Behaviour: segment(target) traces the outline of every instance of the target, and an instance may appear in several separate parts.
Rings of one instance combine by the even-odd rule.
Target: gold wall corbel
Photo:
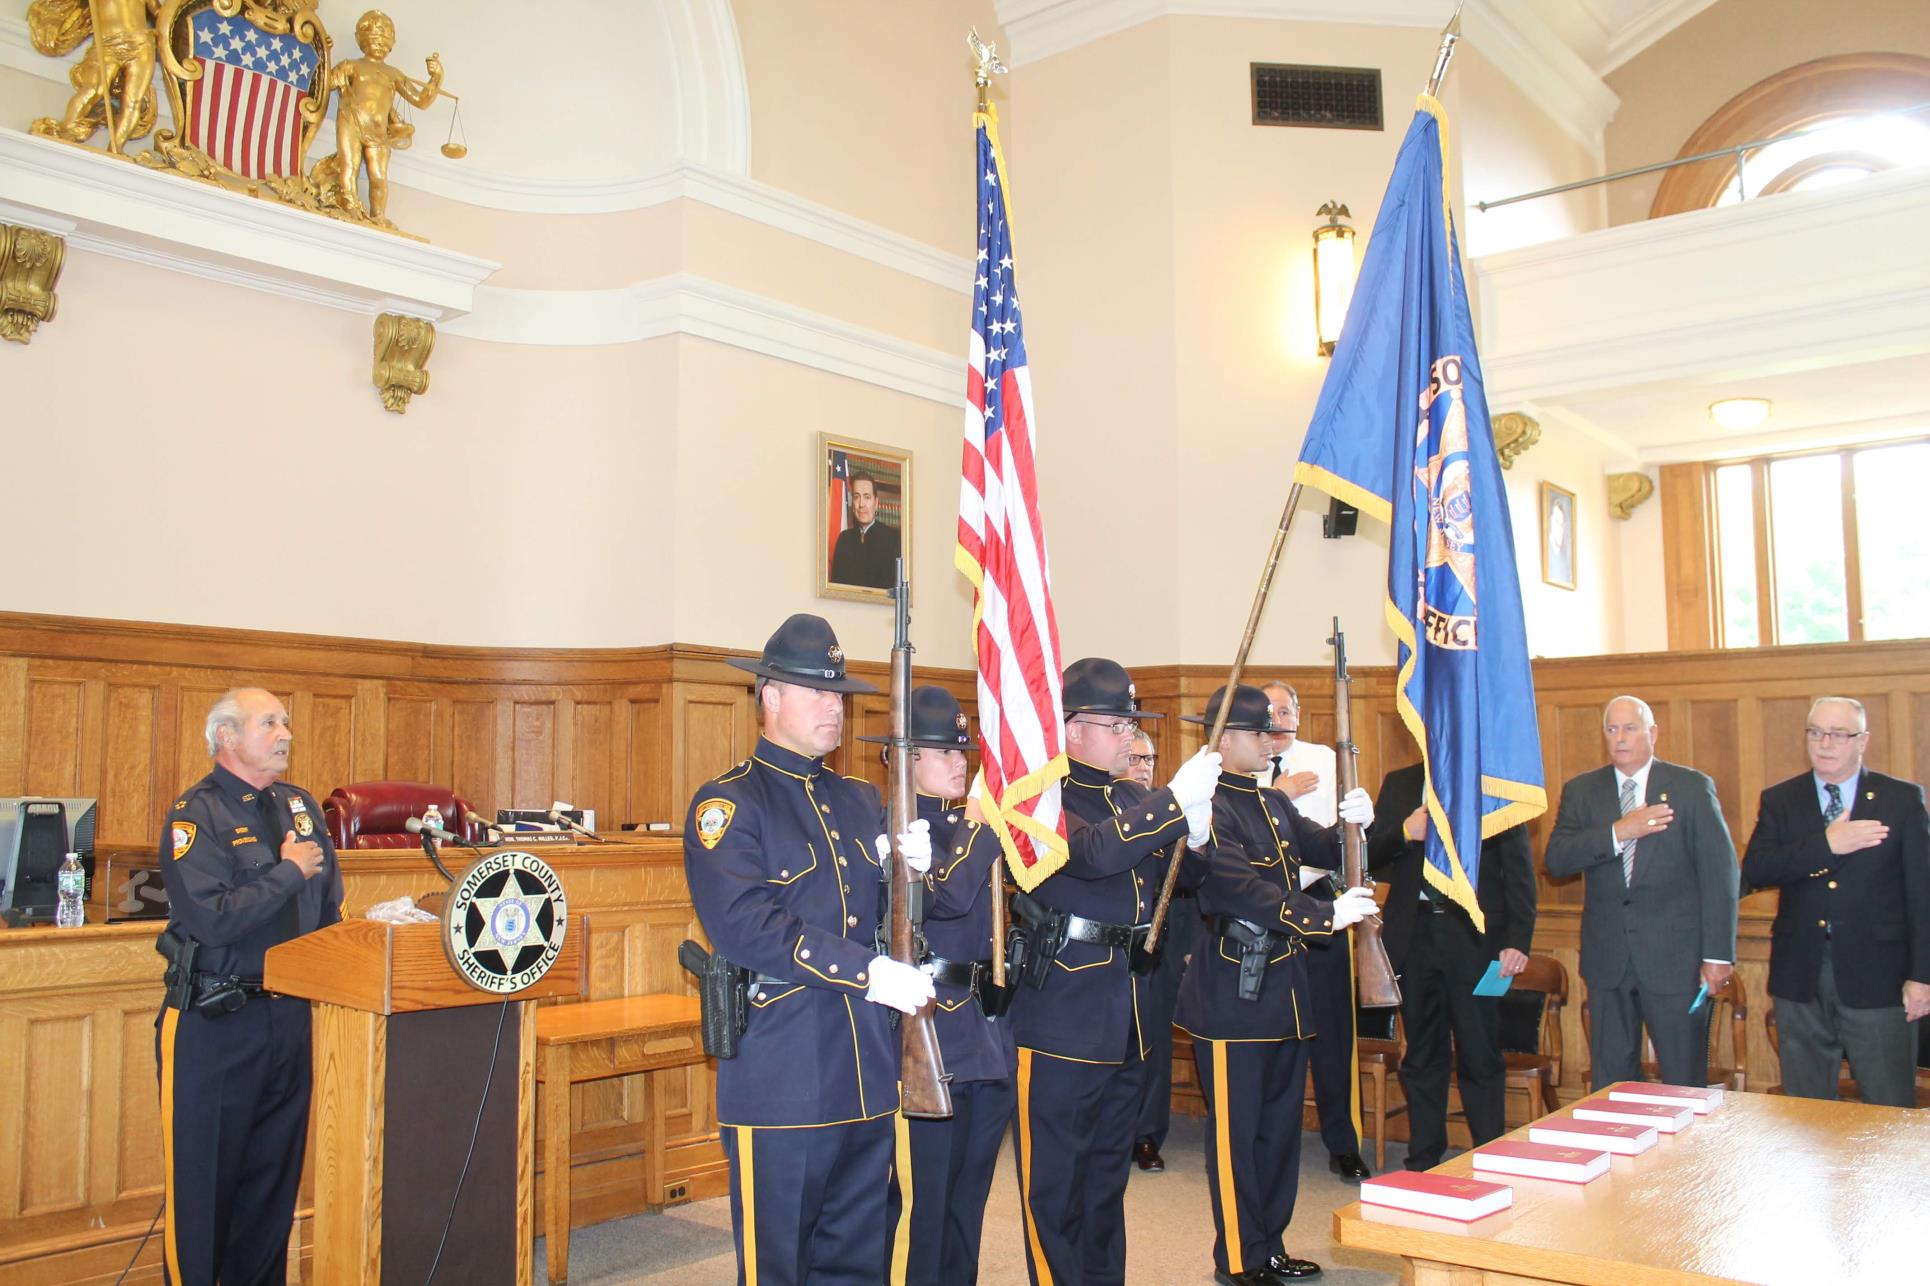
[[[434,325],[426,320],[390,313],[377,315],[375,323],[373,381],[387,410],[400,414],[405,413],[412,396],[426,393],[431,379],[426,369],[436,338]]]
[[[1492,423],[1493,436],[1500,463],[1504,469],[1509,469],[1516,458],[1538,442],[1540,435],[1540,425],[1535,419],[1521,412],[1512,412],[1494,416]]]
[[[1613,517],[1625,520],[1632,516],[1632,512],[1655,493],[1655,482],[1643,472],[1609,473],[1607,480],[1609,510]]]
[[[64,238],[32,228],[0,224],[0,338],[24,344],[29,342],[38,324],[54,320],[58,302],[55,288],[64,260]]]

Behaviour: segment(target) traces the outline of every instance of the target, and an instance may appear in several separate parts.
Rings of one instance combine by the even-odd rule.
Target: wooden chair
[[[1360,1037],[1357,1041],[1357,1056],[1364,1092],[1371,1086],[1372,1127],[1375,1139],[1375,1166],[1377,1174],[1386,1169],[1387,1120],[1407,1111],[1405,1102],[1388,1107],[1388,1082],[1390,1074],[1397,1074],[1404,1053],[1405,1039],[1399,1013],[1394,1013],[1393,1038]]]
[[[1560,1109],[1557,1088],[1562,1081],[1564,1052],[1560,1018],[1569,994],[1569,975],[1560,961],[1550,956],[1532,955],[1522,973],[1515,978],[1511,991],[1539,992],[1544,996],[1536,1052],[1505,1051],[1508,1091],[1521,1090],[1527,1095],[1530,1120]]]

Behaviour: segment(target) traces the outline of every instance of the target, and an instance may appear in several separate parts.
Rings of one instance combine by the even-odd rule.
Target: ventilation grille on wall
[[[1255,125],[1270,125],[1344,129],[1383,130],[1381,74],[1378,68],[1361,68],[1260,64],[1251,64],[1253,119]]]

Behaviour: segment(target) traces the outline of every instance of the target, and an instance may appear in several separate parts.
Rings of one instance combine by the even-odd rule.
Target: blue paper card
[[[1473,990],[1475,996],[1500,996],[1508,992],[1512,985],[1512,977],[1502,977],[1499,959],[1490,962],[1485,973]]]
[[[1707,1000],[1709,993],[1706,983],[1699,986],[1697,994],[1688,1010],[1689,1014],[1694,1014]]]

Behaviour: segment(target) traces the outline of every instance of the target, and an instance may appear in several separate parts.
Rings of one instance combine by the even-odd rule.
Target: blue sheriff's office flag
[[[1424,94],[1402,145],[1364,257],[1357,288],[1296,468],[1295,481],[1326,491],[1391,525],[1386,617],[1398,640],[1397,708],[1423,753],[1429,828],[1425,877],[1486,929],[1476,897],[1481,839],[1544,813],[1547,804],[1529,657],[1510,519],[1492,433],[1445,182],[1445,115],[1438,102]]]

